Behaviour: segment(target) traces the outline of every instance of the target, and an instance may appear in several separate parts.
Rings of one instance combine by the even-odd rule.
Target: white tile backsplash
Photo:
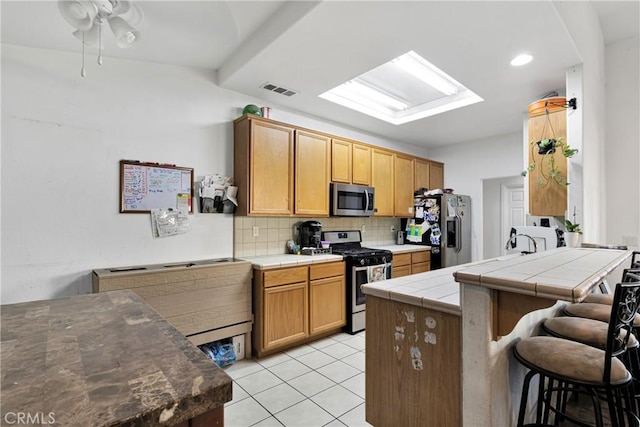
[[[375,243],[379,245],[394,244],[396,233],[391,231],[392,225],[397,231],[400,226],[400,218],[352,217],[304,218],[294,217],[252,217],[234,216],[234,256],[241,257],[287,254],[286,244],[288,240],[298,241],[298,236],[294,236],[294,227],[301,225],[303,221],[312,220],[319,221],[323,226],[323,231],[352,230],[361,230],[364,224],[366,230],[362,235],[364,245]],[[253,226],[258,226],[258,236],[253,235]]]

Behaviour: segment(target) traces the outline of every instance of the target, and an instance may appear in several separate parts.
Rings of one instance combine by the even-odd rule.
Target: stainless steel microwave
[[[371,216],[374,212],[374,208],[375,188],[367,186],[336,183],[331,183],[330,189],[331,211],[331,215],[336,216]]]

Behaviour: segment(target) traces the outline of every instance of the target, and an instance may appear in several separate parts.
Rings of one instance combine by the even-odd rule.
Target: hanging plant
[[[553,137],[530,142],[531,150],[531,158],[534,159],[529,165],[526,170],[522,172],[522,176],[526,176],[537,167],[539,168],[538,184],[545,185],[552,181],[560,185],[569,185],[567,178],[557,166],[555,163],[555,152],[560,149],[564,157],[569,158],[576,154],[579,151],[564,143],[563,137],[556,137],[549,118],[549,112],[547,107],[546,114],[546,120],[542,130],[541,136],[544,136],[548,125]],[[536,148],[538,154],[543,156],[540,162],[536,162],[535,157]]]

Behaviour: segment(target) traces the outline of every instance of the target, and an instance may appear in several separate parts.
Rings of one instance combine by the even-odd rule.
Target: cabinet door
[[[413,158],[395,154],[394,157],[394,212],[396,217],[413,217],[414,196],[414,160]]]
[[[411,265],[405,265],[401,266],[393,266],[392,269],[392,278],[396,278],[410,275],[411,273]]]
[[[444,170],[443,172],[444,164],[435,162],[430,162],[429,171],[429,181],[430,185],[429,189],[442,189],[444,186]]]
[[[317,334],[329,330],[341,327],[346,324],[346,288],[344,275],[335,277],[317,280],[310,282],[310,335]]]
[[[418,189],[423,188],[431,189],[430,178],[430,162],[426,160],[416,159],[415,162],[415,179],[414,190]]]
[[[540,155],[536,149],[532,150],[529,145],[529,164],[535,159],[537,166],[528,173],[529,193],[529,209],[531,215],[548,216],[564,216],[567,209],[567,186],[551,180],[543,179],[542,175],[549,175],[546,157],[553,156],[555,164],[559,171],[560,176],[567,177],[567,159],[559,149],[554,154]],[[549,113],[549,124],[546,115],[541,115],[529,118],[529,141],[536,141],[547,138],[559,137],[566,138],[566,110]],[[547,182],[542,184],[541,179]]]
[[[334,182],[351,183],[352,169],[352,142],[343,141],[338,139],[332,139],[331,146],[332,146],[331,155],[331,180]]]
[[[352,149],[352,183],[355,184],[371,186],[372,165],[371,152],[372,151],[370,147],[358,144],[353,144]]]
[[[374,208],[376,209],[375,216],[394,216],[394,156],[391,152],[374,149],[372,151],[372,185],[375,189],[375,193]]]
[[[307,282],[290,284],[263,289],[263,302],[264,306],[263,315],[263,350],[270,350],[305,338],[309,336],[308,319],[308,291]]]
[[[295,208],[295,213],[300,215],[329,216],[330,149],[330,137],[305,131],[296,131],[296,179],[295,191],[296,195]]]
[[[250,190],[249,215],[283,215],[287,216],[293,214],[293,165],[294,129],[271,123],[258,121],[251,121],[250,165]]]

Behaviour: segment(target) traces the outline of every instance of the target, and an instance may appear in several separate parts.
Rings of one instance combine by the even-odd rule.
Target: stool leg
[[[524,427],[524,420],[526,412],[528,397],[529,388],[532,377],[537,374],[535,371],[530,370],[525,376],[524,378],[522,391],[519,411],[517,427]]]

